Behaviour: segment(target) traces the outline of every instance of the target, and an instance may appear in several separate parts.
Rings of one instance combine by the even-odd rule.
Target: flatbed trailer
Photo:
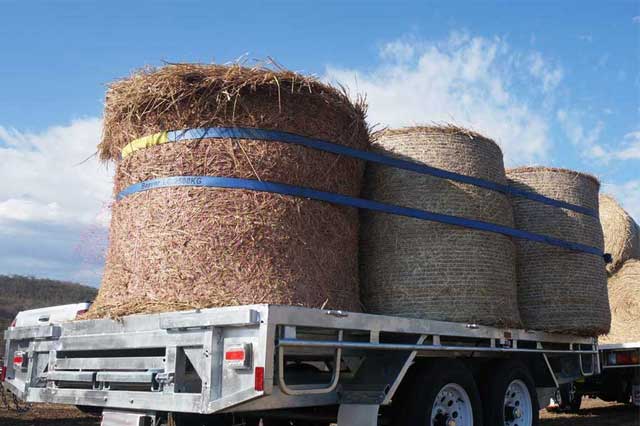
[[[127,316],[119,319],[83,320],[62,323],[8,328],[5,332],[7,361],[3,385],[23,401],[73,405],[102,411],[102,425],[152,425],[209,424],[318,425],[359,426],[424,424],[436,426],[457,426],[480,425],[521,426],[536,425],[539,407],[544,407],[558,386],[600,373],[600,361],[596,339],[468,324],[277,305],[249,305],[178,312]]]

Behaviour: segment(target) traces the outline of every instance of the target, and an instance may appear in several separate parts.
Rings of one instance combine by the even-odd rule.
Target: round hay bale
[[[633,260],[627,260],[615,274],[609,278],[608,290],[612,316],[611,329],[609,333],[599,338],[602,343],[621,343],[636,342],[640,340],[640,260],[631,259]]]
[[[361,282],[364,306],[367,312],[517,328],[520,324],[516,301],[515,247],[511,239],[503,235],[417,219],[368,211],[361,211]],[[513,227],[513,213],[508,199],[504,194],[466,184],[368,162],[365,175],[364,198],[398,205],[495,223]],[[375,136],[374,150],[380,153],[499,183],[506,183],[501,150],[493,141],[475,133],[451,126],[443,127],[415,127],[384,131]]]
[[[525,327],[529,329],[589,336],[596,336],[609,330],[610,316],[606,285],[606,270],[603,258],[597,255],[574,251],[541,243],[517,239],[518,299],[521,317]],[[544,204],[521,197],[513,197],[516,228],[602,249],[603,245],[602,230],[598,218],[573,211]],[[523,167],[506,171],[510,184],[521,189],[598,211],[599,181],[594,177],[568,170],[542,167]]]
[[[640,259],[640,231],[637,225],[633,219],[616,201],[613,197],[606,195],[601,195],[599,200],[600,206],[600,221],[602,225],[604,236],[605,252],[611,254],[613,261],[607,265],[607,270],[611,273],[615,272],[624,262],[630,259]]]
[[[358,248],[358,210],[322,202],[276,194],[236,189],[169,187],[132,194],[114,203],[109,248],[102,285],[89,317],[256,303],[288,304],[359,311],[357,254]],[[132,184],[155,178],[189,175],[233,177],[278,182],[354,196],[360,194],[363,162],[287,143],[242,139],[212,138],[163,144],[138,150],[119,161],[121,149],[134,139],[163,131],[220,126],[246,127],[285,131],[365,150],[369,142],[363,103],[353,104],[346,95],[311,78],[286,71],[232,66],[181,64],[143,71],[111,85],[107,93],[103,139],[99,147],[102,159],[117,161],[114,190],[115,194]]]

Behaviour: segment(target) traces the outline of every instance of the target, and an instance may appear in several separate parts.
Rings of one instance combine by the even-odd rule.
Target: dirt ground
[[[584,409],[577,415],[557,413],[541,412],[541,419],[540,426],[640,426],[640,410],[625,405],[605,403],[599,400],[592,400],[586,399],[583,404]],[[21,414],[6,410],[4,407],[0,407],[0,426],[99,426],[99,420],[94,417],[87,416],[73,407],[55,405],[39,404],[34,406],[30,412]]]

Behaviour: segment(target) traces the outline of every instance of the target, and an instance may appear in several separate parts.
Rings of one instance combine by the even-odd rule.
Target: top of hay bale
[[[573,176],[588,179],[592,181],[596,184],[599,189],[600,185],[600,182],[598,178],[593,175],[586,173],[568,169],[542,166],[522,166],[524,167],[519,167],[507,169],[507,173],[510,175],[514,175],[532,173],[545,173],[543,172],[558,173],[565,174]]]
[[[322,137],[334,142],[339,139],[348,146],[352,136],[368,129],[362,129],[366,112],[366,105],[361,97],[353,103],[343,89],[337,89],[321,82],[314,78],[283,69],[274,64],[260,64],[253,67],[247,67],[240,65],[170,64],[159,68],[147,67],[136,72],[130,77],[110,83],[106,96],[103,135],[98,147],[101,160],[118,160],[123,147],[134,139],[162,131],[179,130],[189,128],[223,126],[250,127],[286,131],[312,137]],[[327,111],[332,112],[338,121],[348,119],[351,123],[337,123],[335,134],[316,134],[314,127],[321,127],[312,118],[301,124],[298,120],[292,120],[290,114],[294,109],[311,117],[322,108],[325,120]],[[341,136],[349,124],[353,133]]]
[[[419,126],[380,130],[372,135],[372,148],[379,153],[397,158],[447,170],[453,172],[485,179],[500,183],[506,183],[504,171],[503,156],[501,149],[494,141],[474,131],[452,125],[439,125]],[[474,185],[464,184],[459,185],[470,188]]]
[[[468,136],[470,140],[488,141],[495,145],[500,151],[502,155],[501,149],[497,143],[491,139],[473,130],[448,123],[442,124],[422,125],[412,126],[408,126],[396,128],[387,128],[377,131],[372,135],[372,139],[374,142],[383,137],[414,134],[440,134],[461,135]]]
[[[637,224],[631,217],[617,202],[612,196],[602,194],[600,197],[600,219],[604,233],[605,243],[605,251],[612,255],[613,262],[606,267],[610,272],[615,272],[627,259],[640,259],[640,231]]]

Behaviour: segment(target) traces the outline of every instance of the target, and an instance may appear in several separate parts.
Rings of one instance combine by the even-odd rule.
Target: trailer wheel
[[[494,372],[490,373],[485,384],[484,400],[485,416],[485,424],[494,426],[539,426],[539,405],[534,382],[528,369],[525,365],[519,362],[507,362],[494,365]]]
[[[560,385],[558,392],[559,396],[559,408],[563,411],[567,411],[573,413],[577,413],[580,411],[582,399],[582,395],[577,389],[576,384],[572,382]]]
[[[436,426],[482,426],[482,407],[479,393],[472,374],[462,362],[455,360],[439,359],[431,361],[427,366],[416,366],[414,370],[407,375],[409,381],[403,385],[403,389],[394,399],[397,405],[394,409],[394,426],[411,426],[415,425]]]

